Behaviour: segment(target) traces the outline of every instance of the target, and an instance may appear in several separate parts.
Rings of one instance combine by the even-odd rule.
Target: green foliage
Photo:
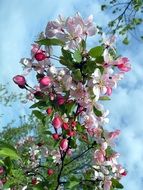
[[[81,81],[82,79],[82,75],[80,69],[77,69],[73,70],[73,76],[76,81]]]
[[[102,112],[95,107],[94,106],[93,110],[96,116],[101,117],[102,116]]]
[[[126,37],[123,39],[123,43],[126,45],[130,44],[129,43],[128,37]]]
[[[15,148],[12,146],[4,142],[0,141],[0,157],[10,157],[10,158],[15,160],[20,159],[20,158]]]
[[[104,100],[109,100],[111,99],[107,96],[102,96],[98,99],[103,101]]]
[[[54,39],[50,39],[44,38],[46,39],[42,39],[40,40],[35,42],[38,43],[40,45],[53,46],[63,46],[64,44],[64,42],[58,39],[52,38]]]
[[[94,58],[98,58],[98,57],[102,56],[104,49],[102,46],[98,46],[96,47],[95,47],[91,49],[90,48],[89,55]]]
[[[21,101],[21,102],[25,101],[25,95],[22,94],[24,93],[19,93],[19,94],[11,92],[9,92],[7,86],[10,84],[2,85],[4,84],[0,84],[0,104],[4,105],[5,106],[11,106],[12,104],[13,103],[17,101]]]
[[[73,55],[73,56],[76,61],[76,62],[80,63],[82,60],[81,52],[78,50],[76,50]]]
[[[122,184],[118,182],[120,181],[117,180],[112,178],[112,186],[113,188],[122,189],[124,188]]]
[[[108,12],[108,14],[113,14],[113,19],[109,21],[108,25],[110,29],[112,34],[114,34],[116,33],[122,36],[123,38],[123,44],[128,45],[130,40],[126,37],[128,34],[129,38],[133,33],[133,37],[134,35],[136,39],[141,40],[142,40],[140,32],[136,32],[140,30],[143,23],[143,1],[141,0],[133,0],[121,2],[118,0],[114,0],[112,1],[108,0],[107,2],[103,1],[103,4],[101,4],[101,10],[106,12],[107,10]]]

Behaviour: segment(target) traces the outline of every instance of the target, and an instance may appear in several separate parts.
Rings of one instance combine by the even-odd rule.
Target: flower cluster
[[[32,44],[31,54],[31,58],[24,58],[20,61],[24,68],[24,72],[26,75],[33,70],[36,74],[37,83],[34,88],[30,86],[23,75],[17,75],[12,79],[19,87],[28,90],[27,97],[31,100],[39,100],[30,107],[38,109],[33,111],[33,114],[40,119],[48,132],[48,134],[56,145],[48,156],[54,154],[47,164],[47,168],[51,163],[52,168],[48,173],[55,173],[54,179],[56,186],[52,189],[59,189],[63,186],[68,187],[71,181],[64,174],[64,168],[83,154],[77,155],[79,145],[84,144],[88,147],[85,153],[92,149],[90,160],[90,164],[80,171],[79,168],[77,173],[81,173],[82,178],[75,174],[76,181],[75,186],[85,187],[90,185],[96,189],[110,190],[110,188],[117,188],[122,185],[118,182],[122,176],[126,176],[126,171],[117,161],[119,154],[113,150],[114,143],[114,139],[119,135],[120,131],[118,130],[111,132],[104,129],[104,125],[109,123],[108,112],[101,103],[105,100],[109,100],[113,90],[116,88],[118,83],[131,68],[128,58],[118,56],[113,45],[114,37],[102,41],[102,43],[90,49],[86,49],[87,38],[96,34],[98,30],[93,22],[93,17],[89,16],[87,20],[82,19],[81,15],[77,14],[73,17],[65,18],[60,17],[55,21],[48,22],[45,32],[39,38],[35,44]],[[36,147],[31,147],[30,154],[33,160],[36,160],[35,156],[38,154]],[[57,51],[53,46],[59,46],[59,54],[61,50],[61,56],[55,55],[53,50]],[[62,66],[56,67],[52,62],[58,61]],[[89,177],[85,175],[91,170]],[[85,182],[88,181],[88,185]],[[71,160],[69,161],[69,156]]]

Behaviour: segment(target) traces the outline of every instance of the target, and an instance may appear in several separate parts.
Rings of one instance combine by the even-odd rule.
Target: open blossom
[[[79,101],[81,98],[85,96],[86,92],[84,87],[82,83],[80,82],[75,86],[73,86],[73,87],[70,91],[71,96],[75,97],[75,99]]]
[[[104,150],[96,150],[94,153],[94,158],[97,163],[98,164],[102,164],[105,160],[105,154],[106,154]]]
[[[79,44],[79,42],[87,36],[91,36],[95,35],[96,31],[96,28],[93,22],[93,17],[92,15],[87,18],[87,20],[82,19],[82,18],[78,12],[74,17],[69,17],[66,19],[62,18],[61,16],[55,21],[48,22],[45,33],[48,38],[56,37],[61,40],[66,42],[66,44],[65,48],[76,48]]]
[[[95,99],[97,102],[101,94],[105,94],[107,91],[106,85],[105,84],[103,80],[102,81],[102,76],[100,70],[97,68],[92,75],[93,81],[92,81],[94,86],[93,87],[93,92],[95,96]]]

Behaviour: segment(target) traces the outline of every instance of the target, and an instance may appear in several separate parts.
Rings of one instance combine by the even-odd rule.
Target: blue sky
[[[19,92],[19,89],[15,86],[11,80],[14,75],[22,73],[21,65],[18,64],[21,57],[25,57],[29,55],[30,45],[36,38],[37,34],[43,30],[49,20],[54,19],[60,14],[67,16],[73,15],[75,12],[79,11],[83,16],[87,16],[93,14],[95,19],[95,23],[102,25],[107,23],[109,16],[101,13],[98,2],[97,0],[59,0],[61,1],[53,0],[12,0],[0,0],[0,67],[1,65],[0,74],[0,83],[4,83],[9,82],[9,90],[13,92]],[[116,147],[119,151],[121,155],[121,162],[125,165],[128,170],[128,176],[124,178],[123,183],[125,187],[124,190],[142,190],[143,184],[143,132],[143,59],[143,53],[142,55],[143,44],[137,42],[133,40],[129,46],[122,46],[117,41],[117,45],[121,54],[130,58],[132,66],[132,71],[126,75],[124,80],[119,85],[112,96],[112,100],[105,105],[110,111],[110,124],[106,127],[110,130],[112,128],[118,128],[122,130],[122,133],[119,140],[119,145]],[[0,121],[1,126],[15,118],[20,114],[26,114],[28,105],[17,103],[12,108],[7,108],[1,105],[0,113],[4,114],[3,120]]]

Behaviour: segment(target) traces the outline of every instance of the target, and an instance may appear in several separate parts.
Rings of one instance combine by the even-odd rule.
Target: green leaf
[[[76,61],[76,62],[80,63],[82,60],[81,52],[78,50],[76,50],[73,55],[73,56]]]
[[[82,75],[80,69],[76,69],[75,71],[74,69],[72,75],[73,73],[73,79],[77,81],[81,81],[82,79]]]
[[[33,114],[39,119],[41,120],[46,116],[38,110],[33,110],[32,113]]]
[[[106,156],[109,157],[115,152],[113,150],[109,145],[106,150]]]
[[[68,187],[70,189],[71,189],[79,184],[79,181],[70,181],[70,183]]]
[[[62,48],[62,50],[61,48],[62,54],[65,60],[68,60],[72,62],[73,61],[72,54],[69,50],[66,50]]]
[[[86,48],[86,44],[85,40],[82,40],[80,44],[80,49],[82,53]]]
[[[94,61],[87,61],[85,65],[83,67],[83,73],[86,75],[91,76],[91,75],[95,70],[97,67],[96,62]]]
[[[15,148],[12,146],[6,143],[2,142],[0,142],[0,156],[6,157],[10,157],[12,159],[16,159],[14,160],[20,159],[20,158]]]
[[[67,115],[68,115],[72,114],[75,109],[76,105],[75,102],[73,102],[65,104],[65,111]]]
[[[111,182],[112,180],[112,185],[114,188],[123,189],[124,188],[122,184],[120,183],[119,182],[117,179],[112,178]]]
[[[122,42],[126,45],[130,44],[129,43],[129,41],[127,37],[125,37]]]
[[[97,117],[101,117],[102,116],[102,112],[95,107],[93,107],[93,110],[95,114]]]
[[[52,133],[51,131],[44,131],[43,133],[47,135],[50,135],[51,137]]]
[[[60,63],[68,68],[72,70],[73,68],[73,64],[69,59],[68,61],[65,57],[61,56],[60,57]]]
[[[89,54],[91,57],[96,58],[100,56],[102,56],[104,50],[103,46],[98,46],[96,47],[95,47],[91,49],[90,48]]]
[[[102,56],[98,56],[97,58],[96,56],[96,62],[98,63],[102,63],[100,64],[104,63],[104,57]]]
[[[98,99],[101,100],[112,100],[107,96],[102,96]]]
[[[41,40],[35,42],[38,43],[40,45],[53,46],[51,45],[55,46],[59,46],[57,45],[62,46],[64,46],[65,43],[61,40],[54,38],[50,39],[46,38],[45,39],[41,39]]]
[[[37,108],[43,107],[47,107],[46,102],[44,101],[41,101],[37,102],[31,106],[30,107],[30,108],[34,108],[39,107]]]
[[[76,139],[71,139],[70,143],[70,147],[74,149],[76,149],[77,148]]]
[[[77,124],[76,128],[78,132],[83,132],[85,129],[85,127],[79,124]]]

